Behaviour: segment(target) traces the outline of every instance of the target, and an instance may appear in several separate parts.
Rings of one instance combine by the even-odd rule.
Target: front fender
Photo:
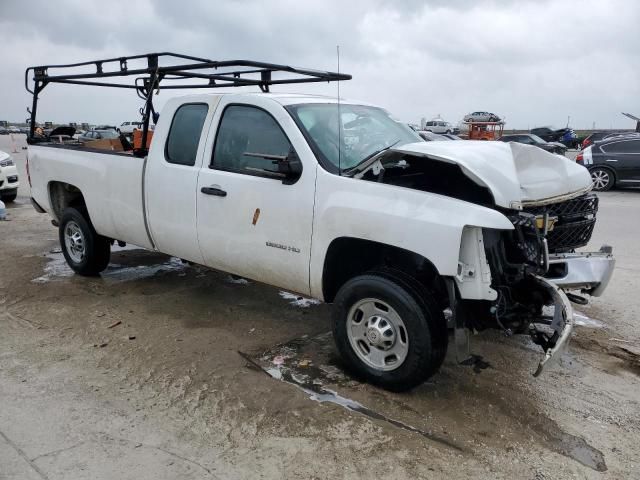
[[[418,254],[428,259],[442,276],[453,276],[457,275],[463,229],[468,226],[501,230],[513,229],[512,223],[498,211],[441,195],[390,185],[334,175],[319,168],[316,189],[316,198],[310,266],[310,283],[312,295],[322,299],[322,277],[326,252],[334,238],[349,237],[373,241],[401,248]]]

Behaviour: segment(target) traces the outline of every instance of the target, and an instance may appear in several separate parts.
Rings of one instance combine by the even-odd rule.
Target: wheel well
[[[434,265],[426,258],[413,252],[397,247],[368,240],[346,237],[341,237],[332,241],[325,257],[322,280],[323,284],[323,294],[325,302],[332,302],[341,286],[350,279],[377,268],[385,267],[399,270],[415,278],[435,293],[437,298],[446,304],[448,300],[445,284]]]
[[[49,183],[49,192],[51,204],[55,217],[59,220],[67,207],[85,207],[86,203],[81,191],[73,185],[63,182],[54,181]]]

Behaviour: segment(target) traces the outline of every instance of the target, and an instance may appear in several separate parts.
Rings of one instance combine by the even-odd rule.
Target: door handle
[[[215,187],[202,187],[200,191],[204,194],[218,196],[222,197],[226,197],[227,193],[227,192],[219,188]]]

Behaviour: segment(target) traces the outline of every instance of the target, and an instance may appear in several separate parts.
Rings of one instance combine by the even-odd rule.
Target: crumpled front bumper
[[[541,345],[545,353],[533,376],[538,376],[561,355],[568,345],[574,325],[573,310],[571,302],[563,290],[577,290],[595,296],[600,296],[606,288],[611,278],[615,265],[615,260],[610,246],[604,246],[597,252],[590,252],[558,254],[549,257],[549,270],[545,277],[535,276],[536,281],[548,291],[554,303],[554,313],[544,329],[538,329],[534,327],[531,333],[534,340]]]
[[[547,329],[550,333],[533,328],[532,334],[535,342],[541,345],[545,353],[538,365],[537,369],[533,375],[537,377],[551,364],[560,357],[568,345],[574,325],[573,309],[571,303],[561,288],[547,279],[539,276],[535,276],[536,281],[544,288],[548,291],[554,303],[554,312],[553,317],[550,321]]]
[[[560,254],[549,256],[549,270],[545,278],[552,281],[556,285],[565,290],[577,290],[596,297],[602,295],[610,280],[615,266],[615,259],[612,253],[612,247],[603,245],[598,252],[583,252]]]

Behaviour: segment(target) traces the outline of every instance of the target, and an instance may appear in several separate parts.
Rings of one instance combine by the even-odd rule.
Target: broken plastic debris
[[[272,361],[273,364],[276,365],[283,365],[285,362],[285,358],[281,355],[277,355],[279,356],[274,357]]]
[[[299,362],[298,361],[298,366],[303,367],[307,367],[311,365],[311,360],[307,359],[304,359]]]

